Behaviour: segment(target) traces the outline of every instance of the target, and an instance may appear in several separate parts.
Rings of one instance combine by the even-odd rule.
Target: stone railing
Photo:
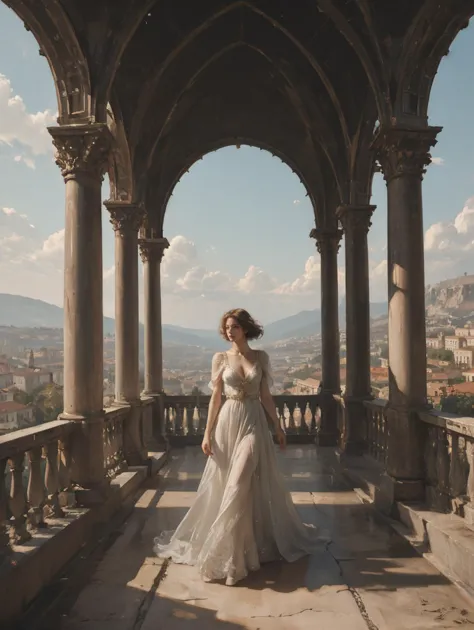
[[[457,416],[457,415],[432,410],[418,414],[426,427],[426,433],[424,455],[426,478],[426,500],[429,507],[435,510],[445,512],[452,512],[465,518],[469,525],[474,525],[474,418]]]
[[[166,436],[172,446],[199,444],[202,439],[206,425],[210,396],[164,396],[164,416]],[[300,395],[294,396],[278,395],[273,398],[281,424],[287,435],[289,442],[313,442],[318,432],[320,414],[319,405],[319,397],[315,395]]]
[[[74,504],[70,473],[71,465],[70,446],[76,426],[74,422],[59,420],[34,427],[13,432],[0,438],[0,464],[5,483],[0,484],[0,553],[3,560],[10,550],[10,541],[15,544],[23,544],[31,538],[31,530],[46,528],[48,518],[56,518],[63,515],[62,506]]]
[[[130,407],[110,407],[105,410],[105,418],[103,431],[104,451],[104,462],[108,477],[112,478],[127,468],[124,449],[124,423],[130,412]]]
[[[387,401],[383,399],[374,399],[369,401],[365,401],[364,405],[366,409],[366,429],[365,433],[366,445],[366,452],[381,465],[385,466],[387,459],[388,437],[388,430],[385,409]]]

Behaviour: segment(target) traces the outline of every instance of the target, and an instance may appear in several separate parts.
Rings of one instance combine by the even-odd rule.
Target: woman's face
[[[243,329],[235,318],[229,318],[226,320],[225,329],[226,335],[229,341],[237,343],[245,338],[245,334]]]

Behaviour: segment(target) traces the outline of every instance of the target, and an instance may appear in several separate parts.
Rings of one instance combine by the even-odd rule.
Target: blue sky
[[[308,235],[314,224],[312,209],[302,184],[284,163],[264,151],[244,146],[223,149],[196,163],[176,187],[167,211],[164,234],[172,242],[163,262],[163,300],[164,322],[213,329],[221,311],[239,304],[250,308],[264,323],[320,305],[319,258]],[[0,291],[22,294],[62,305],[62,270],[64,211],[64,190],[59,170],[54,163],[50,140],[44,126],[53,124],[57,106],[53,82],[46,60],[39,55],[37,43],[19,19],[1,2],[0,15]],[[473,273],[472,254],[474,244],[474,126],[471,110],[474,99],[474,29],[473,25],[459,34],[448,56],[443,60],[433,88],[429,123],[445,127],[433,152],[437,163],[429,168],[424,185],[424,211],[427,284],[466,272]],[[377,205],[369,238],[372,300],[379,301],[386,297],[386,193],[382,177],[375,177],[373,202]],[[113,315],[113,234],[104,209],[104,311]],[[341,294],[344,286],[343,252],[339,257]],[[104,198],[108,197],[108,184],[104,183]]]

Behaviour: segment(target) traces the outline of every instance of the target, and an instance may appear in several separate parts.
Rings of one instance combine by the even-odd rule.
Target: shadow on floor
[[[174,529],[185,514],[197,488],[204,463],[198,451],[174,454],[168,466],[159,477],[148,480],[130,518],[124,523],[110,523],[108,530],[89,554],[85,552],[74,560],[28,612],[16,630],[148,630],[149,614],[153,609],[153,630],[161,630],[160,618],[166,619],[166,630],[178,628],[237,630],[246,627],[230,621],[221,621],[214,610],[191,604],[200,598],[182,595],[200,580],[194,567],[169,566],[173,570],[177,587],[176,595],[166,596],[159,592],[161,583],[167,580],[167,575],[153,554],[153,539],[164,529]],[[321,462],[309,478],[303,478],[305,463],[290,457],[282,467],[292,492],[304,494],[303,500],[294,499],[303,520],[313,524],[331,536],[331,542],[322,547],[320,552],[292,563],[280,562],[269,563],[232,588],[210,585],[215,589],[221,589],[219,597],[233,597],[230,592],[267,591],[289,594],[299,590],[312,593],[328,586],[340,587],[341,591],[359,588],[376,592],[450,585],[449,581],[415,553],[410,545],[377,517],[370,507],[360,503],[355,495],[330,467]],[[165,494],[174,495],[173,506],[166,507]]]

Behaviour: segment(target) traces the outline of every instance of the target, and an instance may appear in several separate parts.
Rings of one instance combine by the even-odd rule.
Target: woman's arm
[[[210,387],[212,387],[212,393],[209,405],[207,421],[202,443],[201,448],[206,456],[213,455],[211,448],[211,435],[216,422],[221,405],[223,388],[222,381],[223,358],[221,353],[217,353],[213,358],[212,364],[211,379]]]
[[[205,431],[205,436],[210,437],[212,433],[219,411],[221,406],[222,398],[222,381],[219,381],[215,386],[212,393],[209,405],[207,421]]]
[[[285,448],[286,442],[286,435],[282,428],[276,412],[276,408],[266,379],[262,379],[260,390],[260,399],[263,406],[268,415],[271,419],[274,425],[277,438],[281,449]]]

